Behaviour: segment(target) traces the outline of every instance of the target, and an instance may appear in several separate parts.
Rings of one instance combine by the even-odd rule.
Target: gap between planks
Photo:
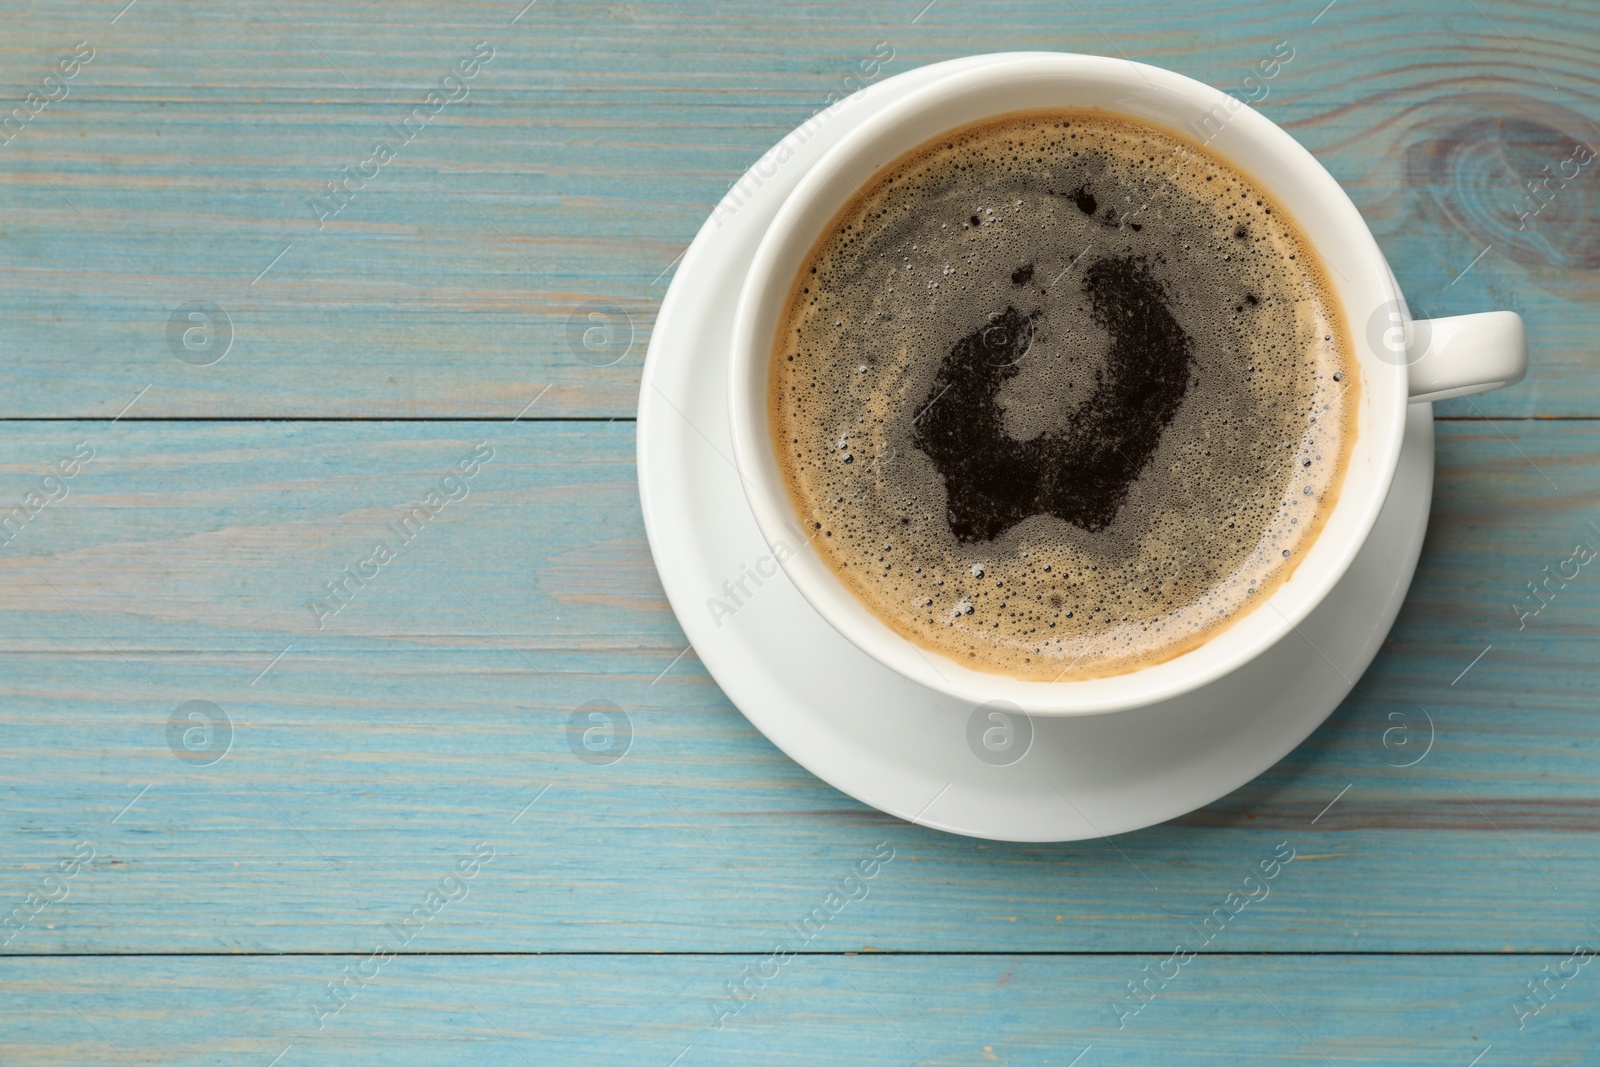
[[[1196,951],[1199,956],[1219,958],[1240,957],[1339,957],[1356,958],[1445,957],[1518,958],[1564,957],[1571,954],[1567,949],[1495,951],[1473,950],[1270,950]],[[135,959],[226,958],[341,958],[367,955],[361,950],[294,950],[290,951],[80,952],[36,952],[0,953],[0,963],[10,960],[126,958]],[[999,956],[1041,958],[1147,957],[1160,952],[1153,950],[888,950],[795,951],[792,955],[819,958],[846,957],[924,957],[979,958]],[[508,958],[541,957],[740,957],[764,955],[765,949],[744,950],[666,950],[634,951],[612,950],[570,950],[554,951],[522,950],[402,951],[394,955],[408,957],[444,957]]]

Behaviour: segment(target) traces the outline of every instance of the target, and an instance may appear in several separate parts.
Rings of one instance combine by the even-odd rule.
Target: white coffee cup
[[[1520,317],[1505,311],[1414,322],[1369,228],[1340,186],[1313,156],[1271,120],[1218,90],[1173,72],[1120,59],[1059,53],[1014,53],[955,72],[906,93],[844,135],[796,185],[761,242],[738,300],[731,353],[730,422],[736,460],[755,519],[791,581],[810,604],[851,643],[919,685],[975,704],[1005,700],[1034,715],[1102,714],[1170,699],[1229,673],[1286,637],[1330,591],[1354,559],[1380,512],[1398,461],[1407,404],[1490,390],[1519,382],[1527,369],[1525,343]],[[791,502],[769,432],[769,378],[774,340],[793,282],[823,229],[871,177],[908,151],[955,127],[1014,111],[1051,107],[1094,108],[1186,133],[1242,169],[1284,205],[1326,265],[1358,354],[1362,385],[1355,439],[1343,483],[1327,522],[1294,572],[1274,592],[1199,647],[1167,661],[1111,677],[1057,682],[1033,681],[973,669],[904,638],[870,611],[819,556]]]

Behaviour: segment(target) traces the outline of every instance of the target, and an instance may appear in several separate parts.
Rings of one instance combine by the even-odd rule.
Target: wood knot
[[[1462,120],[1441,128],[1437,122],[1424,129],[1425,138],[1410,145],[1405,154],[1405,174],[1414,187],[1422,189],[1449,222],[1514,261],[1529,267],[1585,271],[1600,270],[1600,159],[1596,159],[1600,133],[1581,114],[1521,97],[1493,100],[1493,115]],[[1486,102],[1476,99],[1474,108],[1482,114]]]

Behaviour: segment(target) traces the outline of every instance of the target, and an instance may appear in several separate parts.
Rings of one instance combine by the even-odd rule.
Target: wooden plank
[[[685,646],[654,577],[639,518],[631,423],[135,423],[15,423],[0,440],[0,515],[53,494],[64,496],[0,530],[0,650],[104,651],[130,645],[153,650],[245,650],[275,654],[284,647],[421,649],[481,644],[487,624],[534,647],[592,651],[646,647],[673,656]],[[1575,578],[1542,615],[1522,622],[1511,604],[1537,605],[1525,586],[1570,556],[1573,540],[1593,534],[1600,479],[1588,457],[1600,448],[1600,427],[1593,422],[1440,422],[1434,519],[1400,633],[1420,622],[1416,653],[1440,658],[1418,681],[1450,680],[1488,641],[1532,656],[1588,637],[1595,607],[1587,580]],[[306,607],[312,599],[333,605],[326,585],[360,565],[429,492],[466,494],[440,510],[328,618]],[[62,462],[81,467],[75,478],[54,477]],[[471,478],[452,478],[463,461],[479,468]],[[1540,688],[1560,683],[1539,672]]]
[[[403,0],[358,10],[286,0],[255,7],[0,2],[3,100],[19,102],[78,40],[96,50],[60,99],[0,147],[0,420],[0,534],[0,1061],[7,1063],[432,1062],[819,1063],[1578,1063],[1594,1059],[1597,1020],[1583,972],[1520,998],[1599,933],[1592,672],[1600,604],[1573,545],[1600,545],[1599,425],[1529,418],[1600,415],[1591,332],[1600,214],[1593,168],[1546,186],[1536,214],[1521,189],[1595,142],[1600,10],[1577,3],[1285,7],[1037,4],[592,6]],[[1434,315],[1510,306],[1528,319],[1535,369],[1522,388],[1442,408],[1440,463],[1435,516],[1414,590],[1383,653],[1331,721],[1269,773],[1199,813],[1116,841],[1056,847],[980,844],[897,823],[838,794],[777,753],[727,703],[685,644],[655,580],[637,514],[631,426],[531,420],[631,416],[642,356],[673,263],[732,178],[828,97],[880,40],[896,50],[887,73],[971,52],[1035,48],[1124,53],[1254,96],[1243,77],[1282,40],[1296,51],[1260,105],[1324,160],[1371,222],[1415,308]],[[470,87],[341,211],[317,224],[312,199],[481,40],[496,48]],[[627,717],[628,751],[616,763],[579,759],[569,737],[574,711],[597,698]],[[173,312],[196,300],[227,311],[233,334],[225,359],[173,347]],[[1114,1001],[1186,938],[1208,935],[1205,950],[1120,1030]],[[319,1029],[315,998],[387,936],[406,947]],[[422,529],[340,604],[325,593],[407,514]],[[745,1004],[725,996],[800,921],[806,947]],[[573,341],[593,304],[634,344],[613,364]],[[512,419],[522,422],[133,422],[149,417]],[[1228,907],[1264,858],[1294,848],[1264,899]],[[465,489],[428,520],[412,505]],[[477,474],[446,481],[477,450]]]
[[[1587,932],[1600,873],[1594,847],[1594,732],[1561,733],[1573,716],[1433,709],[1445,731],[1429,761],[1406,772],[1386,767],[1381,738],[1396,702],[1377,693],[1353,699],[1312,743],[1259,780],[1190,818],[1109,844],[1027,846],[975,843],[898,823],[833,792],[766,744],[689,664],[652,687],[649,673],[567,662],[549,688],[514,654],[424,655],[367,652],[287,658],[252,689],[249,681],[270,656],[172,655],[134,658],[157,683],[146,689],[117,657],[29,658],[7,672],[1,769],[7,816],[0,837],[5,910],[23,905],[52,868],[86,841],[96,858],[53,903],[9,940],[4,952],[355,951],[385,922],[396,922],[482,841],[497,851],[466,901],[428,926],[430,951],[749,951],[807,912],[883,841],[897,856],[863,901],[817,943],[835,950],[1153,950],[1190,930],[1286,841],[1299,855],[1260,906],[1226,932],[1226,949],[1551,950]],[[614,701],[628,716],[632,750],[611,767],[575,759],[567,734],[574,710],[593,699]],[[214,766],[187,765],[169,747],[167,723],[193,700],[214,701],[232,724],[232,749]],[[201,921],[183,901],[205,901]]]
[[[1416,584],[1384,652],[1334,718],[1270,773],[1189,818],[1109,843],[1030,847],[972,842],[897,823],[837,794],[775,751],[727,703],[686,645],[655,581],[639,525],[630,424],[18,423],[0,448],[8,499],[19,499],[55,461],[89,440],[97,454],[0,554],[0,900],[13,909],[83,840],[97,859],[0,952],[356,951],[380,924],[397,919],[481,840],[500,850],[470,899],[428,927],[432,950],[751,951],[805,912],[880,841],[898,851],[866,901],[817,942],[830,950],[1157,950],[1197,922],[1284,840],[1301,855],[1265,902],[1227,932],[1226,950],[1554,951],[1587,934],[1600,867],[1593,843],[1600,796],[1591,676],[1600,593],[1586,567],[1521,629],[1511,603],[1594,532],[1600,426],[1587,423],[1439,423],[1439,496]],[[468,488],[319,631],[305,603],[483,440],[495,450]],[[631,721],[631,751],[611,766],[577,760],[566,735],[574,710],[595,699],[615,702]],[[191,699],[215,702],[234,726],[230,752],[211,766],[182,761],[169,746],[168,720]],[[1407,768],[1426,738],[1422,708],[1438,730],[1425,757]]]
[[[49,5],[11,1],[0,5],[7,25],[5,99],[21,101],[79,40],[96,50],[68,90],[0,149],[0,416],[112,417],[145,387],[134,415],[513,417],[548,384],[542,414],[626,417],[634,410],[643,351],[674,262],[730,183],[781,135],[823,105],[881,40],[895,51],[886,75],[972,52],[1030,49],[1105,52],[1151,61],[1254,98],[1326,162],[1370,220],[1415,306],[1434,315],[1510,306],[1528,318],[1535,370],[1519,389],[1444,409],[1462,415],[1600,415],[1589,314],[1600,264],[1600,185],[1592,173],[1548,186],[1549,203],[1523,224],[1524,181],[1560,173],[1579,141],[1593,141],[1600,11],[1583,3],[1491,4],[1445,12],[1424,1],[1268,11],[1210,0],[1174,11],[1166,4],[938,3],[925,12],[842,3],[751,9],[735,4],[573,6],[505,3],[397,0],[375,13],[294,0],[255,9],[152,4]],[[483,40],[496,49],[460,101],[449,105],[330,220],[307,206]],[[231,321],[231,351],[215,365],[194,366],[173,354],[169,320],[194,301],[221,307]],[[600,355],[577,344],[591,303],[606,308],[616,341]],[[1295,53],[1268,84],[1243,82],[1282,40]]]
[[[470,1062],[501,1067],[580,1062],[710,1067],[719,1064],[1176,1064],[1406,1064],[1460,1067],[1475,1063],[1575,1064],[1592,1062],[1600,1016],[1592,989],[1594,964],[1573,962],[1570,948],[1554,955],[1466,957],[1196,956],[1180,967],[1161,956],[792,956],[780,965],[765,955],[652,957],[447,957],[147,958],[0,961],[0,985],[10,1009],[0,1027],[0,1044],[16,1067],[162,1064],[382,1065],[397,1062]],[[1121,1017],[1112,1005],[1146,970],[1174,975],[1135,1016]],[[1535,1015],[1513,1005],[1547,969],[1573,976],[1565,984],[1550,978],[1548,999]],[[374,977],[348,981],[351,991],[338,1013],[327,1013],[329,983],[344,979],[346,967]],[[727,992],[748,970],[749,999],[735,1002]]]

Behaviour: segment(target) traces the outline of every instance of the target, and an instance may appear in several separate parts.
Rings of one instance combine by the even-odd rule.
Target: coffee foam
[[[1156,664],[1199,645],[1252,608],[1294,570],[1333,506],[1348,459],[1360,385],[1346,326],[1319,262],[1284,210],[1252,181],[1206,149],[1173,133],[1098,111],[1013,114],[948,133],[886,167],[827,227],[797,277],[773,352],[770,410],[773,439],[793,505],[822,557],[875,615],[912,641],[971,667],[1026,679],[1093,678]]]

